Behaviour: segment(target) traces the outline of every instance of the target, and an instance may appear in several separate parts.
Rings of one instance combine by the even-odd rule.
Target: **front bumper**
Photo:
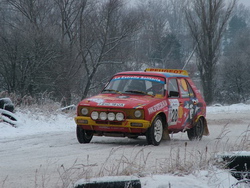
[[[75,119],[76,124],[86,130],[92,130],[98,132],[98,131],[105,132],[112,132],[131,133],[145,133],[146,131],[150,126],[150,121],[144,120],[132,119],[128,119],[124,121],[120,122],[104,121],[95,121],[90,118],[91,117],[77,116]]]

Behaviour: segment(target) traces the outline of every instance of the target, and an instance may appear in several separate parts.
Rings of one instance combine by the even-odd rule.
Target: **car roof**
[[[125,72],[120,72],[115,75],[140,75],[155,76],[159,76],[163,77],[162,76],[167,78],[176,77],[188,77],[188,75],[179,74],[166,72],[155,72],[151,71],[153,72],[143,71],[123,71]]]

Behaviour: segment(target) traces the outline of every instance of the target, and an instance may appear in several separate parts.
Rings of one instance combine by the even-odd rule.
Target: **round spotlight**
[[[93,111],[91,114],[91,118],[94,120],[97,120],[98,118],[98,112],[97,111]]]
[[[119,112],[119,113],[116,114],[116,120],[119,121],[123,121],[124,119],[124,114]]]
[[[113,112],[109,112],[111,113],[108,113],[108,120],[110,121],[114,121],[115,119],[115,114]]]
[[[102,120],[106,120],[107,118],[107,113],[105,112],[101,112],[100,115],[100,119]]]

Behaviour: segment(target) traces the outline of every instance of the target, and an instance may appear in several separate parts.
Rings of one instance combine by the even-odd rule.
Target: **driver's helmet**
[[[152,90],[155,95],[158,94],[163,95],[164,93],[164,84],[156,82],[153,82],[152,85]]]
[[[130,85],[128,87],[129,90],[132,90],[145,91],[145,84],[143,80],[132,80],[130,83]]]

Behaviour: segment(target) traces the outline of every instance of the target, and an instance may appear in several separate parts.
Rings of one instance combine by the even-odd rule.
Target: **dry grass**
[[[216,140],[216,145],[214,151],[209,151],[207,146],[201,149],[194,147],[190,150],[186,141],[183,147],[170,146],[170,151],[169,155],[162,159],[155,159],[155,165],[149,162],[151,152],[146,152],[144,147],[128,156],[124,154],[117,158],[117,154],[123,147],[119,147],[111,150],[107,158],[101,165],[95,164],[91,164],[89,157],[86,160],[86,164],[79,164],[76,159],[71,166],[67,167],[63,165],[56,167],[48,161],[47,166],[40,166],[40,168],[35,170],[34,188],[43,188],[47,187],[64,188],[69,188],[74,187],[75,182],[80,179],[85,179],[87,180],[94,177],[113,176],[133,176],[142,177],[149,176],[152,174],[171,174],[181,176],[189,174],[195,174],[202,170],[206,170],[215,174],[217,168],[224,168],[227,164],[218,162],[214,157],[214,155],[220,146],[226,146],[226,143],[221,143],[222,137],[227,133],[222,133],[220,139]],[[233,150],[238,147],[243,150],[247,149],[248,145],[245,143],[248,138],[249,130],[242,134],[241,138],[235,145],[225,147]],[[7,176],[2,182],[1,188],[5,188],[5,183],[9,180]],[[57,173],[52,174],[51,169],[52,165]],[[170,183],[168,187],[172,187]],[[57,176],[53,175],[57,174]]]
[[[153,174],[171,174],[179,176],[184,176],[190,174],[196,174],[202,170],[206,170],[215,176],[220,176],[215,174],[218,168],[224,169],[227,164],[219,162],[214,157],[215,150],[210,152],[207,147],[198,150],[195,146],[191,151],[186,141],[183,147],[176,148],[173,146],[171,146],[169,156],[163,159],[155,159],[155,165],[149,162],[151,152],[145,152],[145,148],[142,148],[131,156],[121,155],[118,160],[115,154],[123,148],[117,147],[119,148],[112,149],[105,161],[99,167],[97,164],[93,164],[87,159],[87,164],[78,164],[76,160],[73,165],[67,168],[62,165],[57,170],[59,177],[55,187],[66,188],[72,187],[77,180],[81,179],[85,179],[87,180],[94,177],[113,176],[124,176],[122,175],[131,176],[144,177]],[[238,146],[242,149],[246,149],[244,144],[246,136],[247,135],[243,135],[242,138],[237,145],[233,145],[232,150]],[[46,182],[46,178],[44,175],[43,181]],[[217,142],[217,147],[222,143]],[[44,187],[42,186],[36,187],[37,188]],[[168,185],[171,187],[171,184]],[[226,145],[224,143],[222,145]]]
[[[149,163],[151,152],[146,152],[144,147],[135,153],[131,151],[131,156],[121,155],[119,159],[115,157],[117,152],[123,148],[119,148],[112,149],[105,161],[99,168],[99,170],[91,170],[91,166],[88,166],[88,171],[85,171],[84,176],[76,176],[88,179],[93,177],[114,176],[120,176],[124,175],[142,177],[148,176],[151,174],[171,174],[175,175],[182,176],[189,174],[195,174],[202,170],[206,170],[215,175],[216,177],[216,169],[223,169],[227,166],[225,162],[218,161],[215,155],[217,152],[221,151],[221,147],[224,147],[226,151],[242,150],[247,151],[249,147],[249,139],[249,126],[248,128],[233,145],[226,140],[225,142],[223,139],[228,134],[227,125],[225,127],[222,131],[220,135],[214,143],[214,147],[210,152],[207,146],[198,150],[196,146],[192,148],[188,147],[188,142],[185,142],[183,147],[170,146],[169,150],[170,150],[169,156],[163,159],[155,159],[155,164]],[[70,169],[67,169],[68,171],[76,169],[74,168]],[[71,182],[73,185],[74,181]],[[197,140],[197,144],[199,143]]]

